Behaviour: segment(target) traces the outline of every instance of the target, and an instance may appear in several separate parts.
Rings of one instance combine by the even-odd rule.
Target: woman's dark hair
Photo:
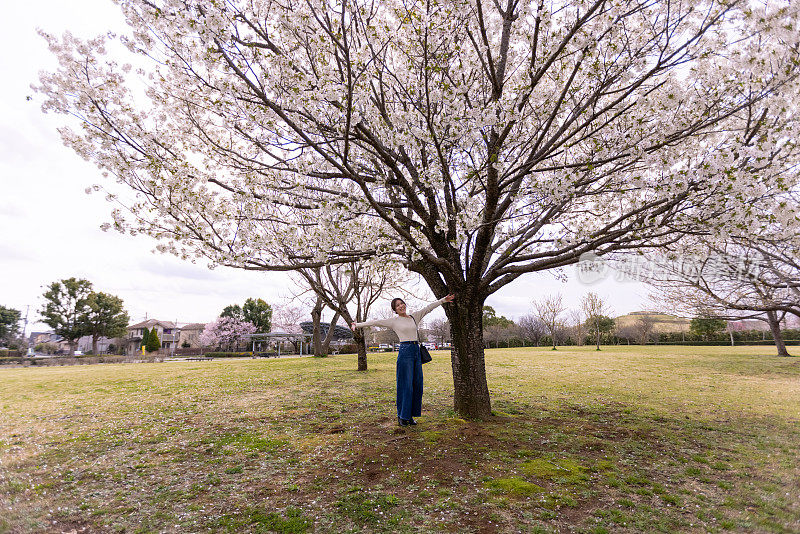
[[[396,306],[397,302],[404,302],[403,299],[399,298],[394,298],[391,302],[391,308],[395,313],[396,311]]]

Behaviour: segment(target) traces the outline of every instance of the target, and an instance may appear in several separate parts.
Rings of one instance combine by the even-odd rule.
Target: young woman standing
[[[413,418],[421,415],[421,407],[423,387],[423,377],[418,334],[418,326],[426,314],[446,302],[451,302],[455,296],[451,294],[418,311],[408,315],[405,302],[399,298],[392,299],[391,308],[398,315],[389,319],[377,320],[350,324],[352,330],[369,326],[378,326],[390,328],[395,331],[400,341],[396,370],[398,423],[400,426],[417,425]]]

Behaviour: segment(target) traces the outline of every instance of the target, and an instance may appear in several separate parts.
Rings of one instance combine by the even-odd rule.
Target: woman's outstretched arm
[[[411,314],[417,322],[421,322],[425,315],[426,315],[432,310],[446,302],[451,302],[454,298],[454,294],[449,294],[441,299],[429,305],[421,310],[414,312]]]
[[[393,327],[391,323],[392,319],[376,319],[378,320],[367,321],[359,323],[354,322],[350,324],[351,329],[354,330],[357,328],[360,328],[372,326],[378,326],[390,328]]]

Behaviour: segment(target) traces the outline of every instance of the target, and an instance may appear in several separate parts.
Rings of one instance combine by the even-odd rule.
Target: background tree
[[[44,343],[40,343],[35,346],[34,349],[36,353],[42,353],[50,355],[55,354],[58,350],[58,345],[54,343],[46,342]]]
[[[769,229],[769,237],[756,235],[744,236],[729,236],[725,242],[714,241],[698,236],[667,258],[651,258],[659,267],[659,272],[645,279],[656,289],[653,298],[688,315],[706,315],[728,320],[756,319],[768,323],[779,356],[789,356],[781,333],[780,318],[789,313],[800,318],[800,259],[796,251],[800,249],[800,235],[797,227],[783,227],[772,225]],[[780,212],[780,207],[776,206],[771,211]],[[674,261],[672,257],[679,257],[684,261]],[[784,238],[776,242],[775,236]],[[787,200],[791,204],[791,194]]]
[[[565,309],[562,301],[562,297],[560,294],[546,296],[533,302],[534,313],[539,320],[546,326],[547,330],[551,337],[553,346],[551,350],[556,350],[556,342],[557,332],[561,325],[560,318]]]
[[[491,326],[499,326],[502,328],[512,325],[513,321],[508,319],[504,316],[497,317],[496,312],[492,306],[484,305],[483,308],[483,317],[482,324],[484,328]]]
[[[716,317],[706,316],[693,318],[690,323],[690,331],[704,339],[710,339],[717,333],[723,331],[726,327],[726,321]]]
[[[158,334],[158,331],[155,326],[150,330],[145,347],[146,352],[155,352],[161,349],[161,341]]]
[[[269,333],[271,330],[272,312],[273,313],[272,307],[265,301],[259,298],[247,298],[242,307],[242,312],[244,320],[250,322],[255,326],[258,333]]]
[[[483,354],[482,308],[487,298],[522,275],[576,263],[581,254],[661,246],[692,230],[698,220],[717,220],[725,226],[748,225],[748,201],[772,187],[786,187],[741,162],[770,161],[793,146],[783,141],[796,138],[795,85],[800,65],[796,41],[798,6],[710,0],[704,3],[657,0],[645,2],[448,2],[409,7],[405,2],[331,2],[323,1],[180,3],[134,0],[121,4],[132,31],[123,40],[140,70],[105,61],[106,40],[48,39],[62,68],[41,78],[45,109],[76,116],[87,124],[79,130],[61,129],[65,142],[137,193],[114,217],[115,228],[158,236],[165,251],[247,269],[290,270],[389,255],[423,277],[437,299],[453,292],[457,300],[444,306],[453,334],[454,408],[463,417],[490,417],[491,407]],[[146,78],[146,97],[138,99],[139,77]],[[355,247],[341,247],[343,234],[358,242]]]
[[[446,318],[435,318],[430,321],[428,328],[432,337],[440,344],[449,342],[451,338],[450,335],[450,325]]]
[[[638,314],[635,319],[633,325],[639,343],[643,344],[647,343],[655,327],[656,319],[650,314],[645,313],[641,314]]]
[[[612,333],[615,329],[616,325],[616,321],[612,318],[608,316],[603,315],[598,318],[597,322],[597,326],[599,330],[601,336],[604,334],[608,334]]]
[[[321,325],[321,336],[339,341],[348,341],[352,342],[353,336],[352,330],[343,326],[337,325],[332,325],[329,323],[323,322]],[[306,321],[299,324],[305,333],[313,333],[314,325],[313,321]]]
[[[574,334],[576,345],[581,346],[585,343],[585,331],[587,326],[585,323],[583,313],[579,310],[570,310],[568,316],[568,323]]]
[[[581,307],[586,319],[587,327],[595,334],[596,342],[596,350],[600,351],[601,329],[601,323],[604,318],[607,319],[606,314],[608,313],[605,302],[599,295],[593,292],[588,292],[581,300]],[[610,326],[606,320],[603,325],[607,332],[612,330],[615,324],[612,319]]]
[[[72,278],[51,283],[43,296],[45,302],[40,311],[43,322],[52,328],[54,332],[64,338],[68,342],[70,354],[74,353],[77,347],[77,340],[86,333],[87,326],[85,322],[86,315],[89,310],[88,303],[88,298],[92,291],[92,285],[88,280]]]
[[[219,316],[219,317],[223,317],[232,318],[240,321],[244,320],[243,312],[241,306],[237,304],[234,304],[225,306]]]
[[[274,327],[276,331],[297,334],[302,334],[303,330],[300,325],[303,320],[307,315],[306,309],[296,303],[296,299],[292,298],[283,304],[276,307],[274,314]],[[300,339],[294,338],[290,340],[296,352],[300,352],[300,348],[299,344],[303,342]]]
[[[246,335],[256,333],[255,327],[252,323],[234,318],[228,317],[221,317],[211,323],[207,324],[200,336],[201,343],[205,346],[213,347],[224,350],[234,350],[238,349],[239,345]]]
[[[146,326],[143,330],[142,339],[141,339],[139,348],[145,348],[146,351],[146,349],[150,335],[150,331]]]
[[[341,316],[347,324],[366,321],[374,304],[389,291],[406,297],[409,293],[404,287],[410,278],[401,270],[396,262],[368,260],[363,260],[342,264],[311,268],[303,268],[296,271],[302,280],[325,305],[336,313],[336,317]],[[367,355],[364,329],[356,329],[353,334],[354,341],[357,347],[357,370],[367,371]]]
[[[322,322],[322,314],[326,307],[324,299],[317,294],[314,305],[311,310],[312,323],[312,344],[315,357],[323,357],[327,356],[329,352],[330,344],[334,338],[335,327],[341,314],[337,311],[335,311],[328,327],[325,327]]]
[[[86,299],[86,310],[80,319],[85,326],[85,334],[92,337],[92,353],[97,355],[97,342],[100,337],[114,338],[124,336],[129,322],[129,316],[124,307],[123,301],[118,297],[101,292],[91,292]]]
[[[494,343],[496,348],[499,347],[499,343],[504,342],[507,348],[512,340],[520,336],[520,331],[516,324],[514,324],[512,320],[507,323],[503,323],[499,322],[491,325],[485,328],[485,333],[484,338],[488,347],[491,347],[491,343]]]
[[[641,334],[639,330],[635,324],[631,324],[625,325],[615,324],[615,328],[613,330],[617,338],[626,340],[628,345],[630,345],[632,340],[637,341],[641,338]]]
[[[248,322],[254,325],[258,333],[270,333],[272,325],[271,325],[273,309],[265,300],[258,298],[247,298],[242,306],[235,304],[226,306],[220,314],[220,317],[226,317]]]
[[[521,331],[521,335],[526,339],[531,340],[537,347],[547,332],[547,328],[543,321],[533,314],[529,314],[519,318],[518,323]]]
[[[0,344],[7,344],[19,333],[19,323],[21,316],[21,311],[14,309],[0,306]]]

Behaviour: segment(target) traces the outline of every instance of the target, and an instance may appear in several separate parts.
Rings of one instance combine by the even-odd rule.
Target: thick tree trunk
[[[482,301],[469,302],[462,301],[456,293],[456,301],[450,305],[446,305],[446,312],[450,323],[452,339],[451,359],[454,385],[454,409],[461,417],[473,419],[485,419],[491,417],[491,405],[486,376],[482,324]]]
[[[777,313],[774,311],[768,311],[767,314],[768,321],[773,338],[778,352],[778,356],[790,356],[786,348],[780,328],[780,323],[777,317]]]
[[[357,371],[367,371],[367,357],[365,337],[362,335],[354,334],[354,340],[357,347],[358,360],[358,364]]]
[[[92,337],[92,354],[97,355],[98,352],[97,348],[98,340],[98,336],[94,335]]]

